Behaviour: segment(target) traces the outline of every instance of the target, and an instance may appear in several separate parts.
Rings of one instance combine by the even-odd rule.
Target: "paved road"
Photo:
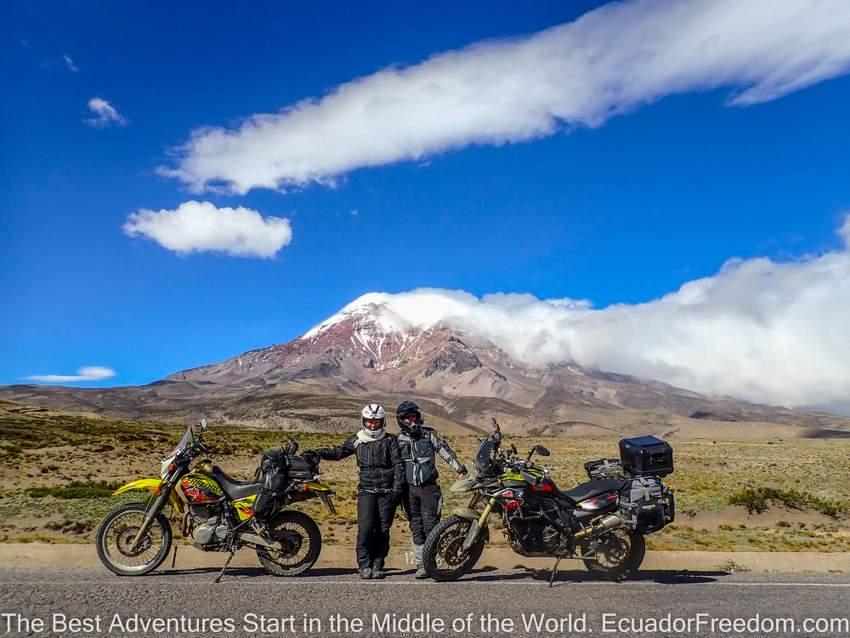
[[[550,589],[547,573],[524,570],[479,571],[454,584],[415,581],[409,572],[394,572],[384,581],[361,582],[349,570],[315,569],[309,577],[276,580],[257,569],[234,568],[219,585],[211,583],[217,571],[205,569],[166,570],[139,578],[118,578],[101,569],[34,570],[0,569],[0,635],[212,636],[272,635],[277,636],[337,635],[376,636],[485,636],[638,635],[666,636],[743,635],[850,635],[850,579],[848,575],[753,574],[645,572],[625,583],[599,582],[580,572],[564,572]],[[736,631],[731,627],[696,624],[699,617],[709,624],[713,619],[741,618],[753,624]],[[546,614],[551,625],[527,629],[524,624],[533,615]],[[794,627],[776,625],[771,632],[766,624],[777,618],[793,618]],[[337,614],[348,621],[363,620],[363,628],[330,621]],[[802,627],[806,619],[839,619],[820,626]],[[652,620],[669,621],[680,625],[651,627]],[[304,630],[305,617],[322,623]],[[70,617],[81,619],[79,628],[70,625]],[[407,616],[421,625],[405,626]],[[55,626],[51,614],[65,614],[67,618],[58,617]],[[45,621],[41,632],[36,621]]]

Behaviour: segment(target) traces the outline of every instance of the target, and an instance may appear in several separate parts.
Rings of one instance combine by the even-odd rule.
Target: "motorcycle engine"
[[[552,525],[519,521],[515,520],[508,535],[508,539],[512,546],[518,553],[529,552],[535,552],[554,553],[559,547],[563,539],[562,532]]]
[[[193,525],[191,534],[195,544],[201,547],[206,547],[219,544],[226,539],[228,529],[227,525],[223,524],[220,508],[215,508],[204,506],[194,506],[190,508],[190,513]]]
[[[558,529],[550,525],[546,525],[541,532],[541,539],[544,551],[553,553],[557,551],[561,543],[562,535]]]

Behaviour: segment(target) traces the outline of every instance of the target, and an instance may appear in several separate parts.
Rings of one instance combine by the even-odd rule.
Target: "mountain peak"
[[[394,332],[404,334],[412,327],[411,323],[390,308],[387,302],[388,295],[381,293],[368,293],[349,304],[333,315],[312,328],[302,336],[302,339],[313,339],[340,323],[349,322],[362,326],[371,326],[375,330],[386,334]]]

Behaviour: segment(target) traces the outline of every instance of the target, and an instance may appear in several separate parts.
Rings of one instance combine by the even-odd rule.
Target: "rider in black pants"
[[[396,416],[401,432],[398,438],[398,442],[404,464],[407,487],[404,499],[404,508],[409,519],[413,542],[414,559],[417,567],[415,578],[427,578],[422,562],[423,547],[428,534],[439,522],[442,503],[442,493],[437,481],[438,475],[435,463],[435,457],[437,453],[462,477],[467,474],[466,469],[447,442],[433,429],[424,426],[421,408],[414,401],[403,401],[396,410]]]
[[[404,469],[399,450],[397,437],[386,432],[386,421],[384,408],[377,404],[368,404],[361,413],[362,429],[350,437],[340,446],[333,448],[323,448],[303,453],[305,458],[314,457],[331,460],[340,460],[355,454],[359,471],[357,510],[358,515],[357,558],[361,578],[383,578],[385,559],[389,551],[390,531],[397,506],[401,500],[404,487]]]

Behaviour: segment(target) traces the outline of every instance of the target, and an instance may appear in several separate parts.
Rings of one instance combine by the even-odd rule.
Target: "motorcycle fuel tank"
[[[222,488],[219,485],[213,478],[203,474],[193,472],[184,477],[180,484],[180,488],[189,503],[198,504],[218,503],[225,498]]]

